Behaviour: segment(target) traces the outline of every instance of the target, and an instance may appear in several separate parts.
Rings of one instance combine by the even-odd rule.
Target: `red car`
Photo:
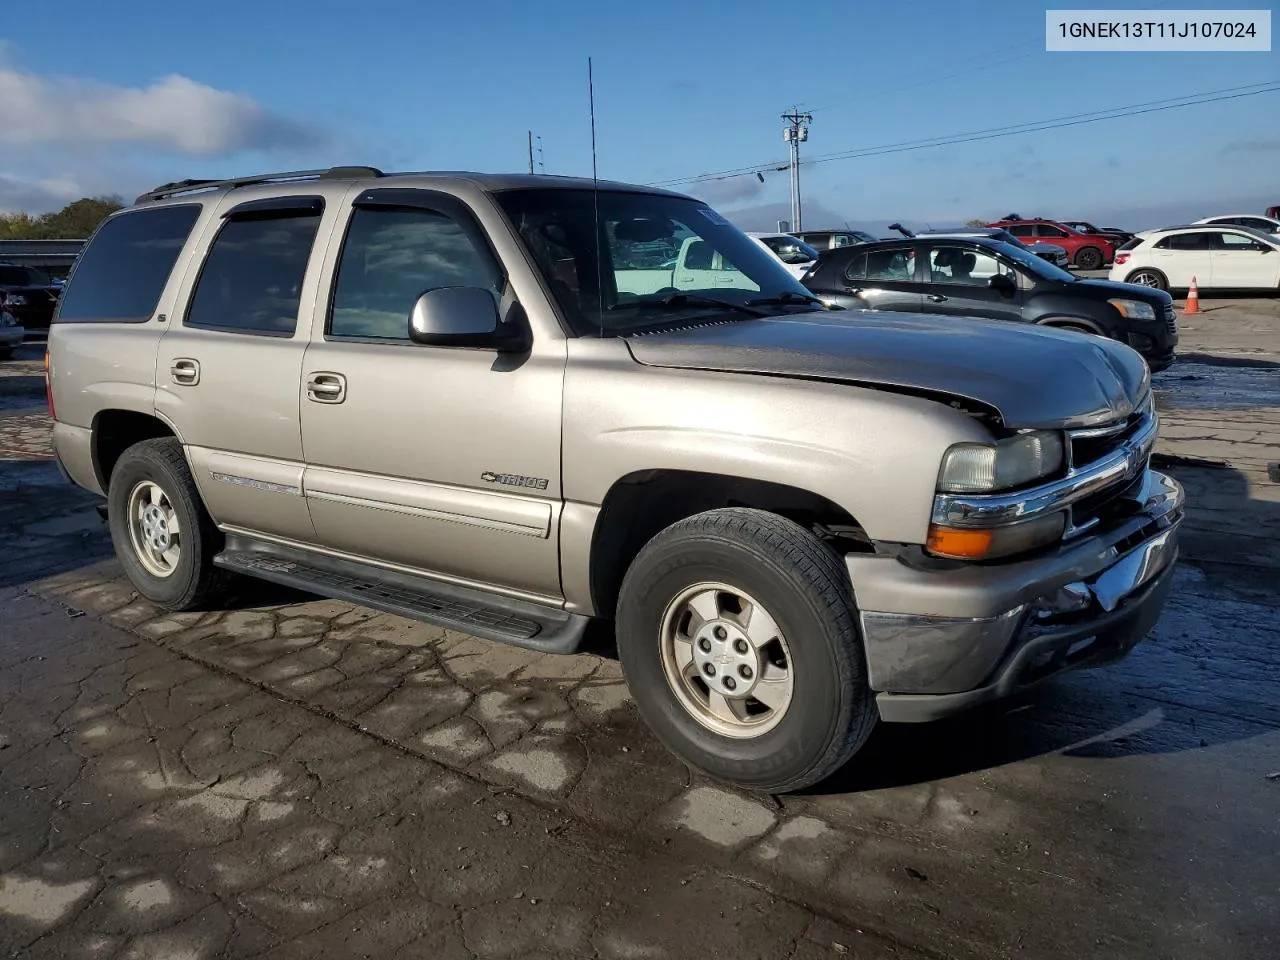
[[[1055,244],[1066,249],[1073,265],[1080,269],[1094,270],[1113,263],[1116,247],[1110,239],[1100,235],[1081,233],[1059,222],[1045,219],[1011,220],[1007,219],[989,224],[989,226],[1005,229],[1026,243],[1043,242]]]

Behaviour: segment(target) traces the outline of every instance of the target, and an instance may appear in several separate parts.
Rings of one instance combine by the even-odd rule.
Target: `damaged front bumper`
[[[1155,625],[1171,584],[1184,505],[1183,489],[1172,479],[1149,469],[1131,496],[1136,508],[1123,522],[1062,545],[1055,553],[1018,562],[938,570],[913,567],[894,557],[855,553],[845,557],[859,608],[869,676],[882,719],[892,722],[921,722],[941,718],[1011,694],[1065,670],[1111,661],[1124,656]]]

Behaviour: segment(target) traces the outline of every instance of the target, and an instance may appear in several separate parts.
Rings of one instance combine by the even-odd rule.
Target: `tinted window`
[[[1236,221],[1239,225],[1259,230],[1265,232],[1272,232],[1276,230],[1276,225],[1265,219],[1253,217],[1241,217]]]
[[[415,302],[422,293],[436,288],[460,286],[485,288],[500,297],[502,280],[488,254],[477,249],[464,230],[450,217],[430,210],[359,208],[353,214],[337,273],[329,332],[332,336],[407,340],[408,320]]]
[[[930,250],[930,278],[933,283],[984,286],[997,272],[1013,276],[1013,271],[990,254],[982,250],[963,247],[940,246]]]
[[[914,280],[915,260],[915,252],[913,248],[870,252],[867,256],[866,280],[910,281]]]
[[[1126,251],[1134,249],[1146,241],[1145,237],[1136,236],[1125,242],[1121,247],[1117,248],[1122,251]]]
[[[1181,250],[1185,251],[1210,249],[1214,244],[1214,240],[1219,234],[1207,232],[1201,232],[1169,235],[1159,240],[1155,245],[1158,249]]]
[[[1032,237],[1035,229],[1033,225],[1024,224],[1010,226],[1008,229],[1011,234],[1017,237]]]
[[[1036,236],[1047,238],[1056,238],[1058,239],[1067,237],[1068,233],[1064,229],[1049,225],[1041,224],[1036,226],[1035,230]]]
[[[156,308],[166,282],[200,212],[199,205],[181,205],[124,213],[111,218],[99,229],[78,260],[61,299],[55,322],[144,322],[150,319]]]
[[[292,335],[296,327],[303,279],[320,220],[319,213],[300,216],[228,220],[221,228],[204,263],[185,321],[188,326],[217,328],[237,332],[273,335]]]
[[[850,258],[849,262],[844,274],[845,278],[850,280],[863,279],[866,277],[868,255],[864,253]]]
[[[0,285],[7,286],[28,286],[49,285],[50,279],[42,273],[32,268],[21,266],[0,264]]]

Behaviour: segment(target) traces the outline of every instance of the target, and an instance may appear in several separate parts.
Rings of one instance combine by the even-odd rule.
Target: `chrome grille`
[[[1085,470],[1091,464],[1114,453],[1136,435],[1145,431],[1156,418],[1153,393],[1148,395],[1135,411],[1123,421],[1099,427],[1067,431],[1067,462],[1069,471]],[[1137,474],[1127,476],[1105,489],[1072,505],[1070,509],[1066,538],[1079,535],[1107,519],[1117,519],[1129,512],[1134,505],[1128,498],[1142,486],[1141,472],[1145,470],[1151,453],[1147,450]]]

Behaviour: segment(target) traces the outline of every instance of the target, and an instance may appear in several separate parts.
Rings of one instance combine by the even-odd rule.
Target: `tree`
[[[25,213],[0,214],[0,239],[86,239],[104,218],[123,207],[123,202],[119,195],[77,199],[60,210],[35,217]]]
[[[986,225],[986,221],[979,219],[971,219],[966,222],[966,226],[971,227],[982,227]]]

